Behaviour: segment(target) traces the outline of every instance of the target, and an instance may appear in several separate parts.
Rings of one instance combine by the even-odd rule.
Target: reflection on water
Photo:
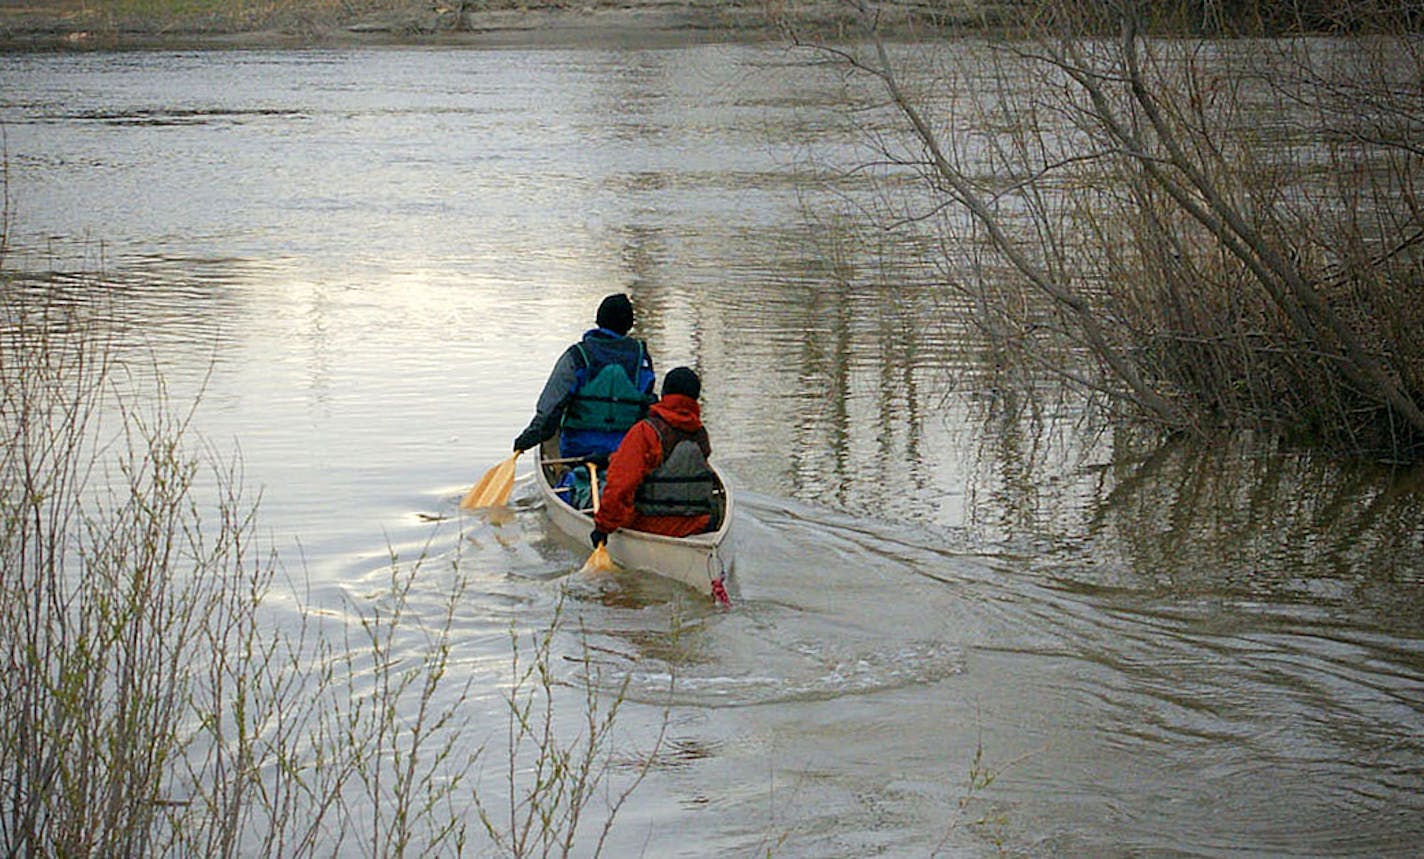
[[[820,115],[839,90],[775,49],[707,46],[667,51],[412,51],[14,56],[0,57],[0,117],[7,129],[15,214],[5,266],[27,301],[76,304],[114,330],[118,345],[168,377],[176,400],[202,394],[194,425],[219,448],[241,448],[248,480],[263,487],[264,521],[321,606],[358,604],[381,592],[390,558],[426,557],[411,610],[439,614],[443,592],[469,579],[455,628],[460,664],[476,680],[475,723],[496,725],[510,630],[539,629],[567,599],[610,690],[628,682],[631,747],[649,746],[670,693],[669,737],[617,843],[617,855],[977,855],[1092,855],[1405,853],[1421,834],[1424,528],[1418,477],[1276,451],[1248,437],[1163,445],[1097,419],[1077,394],[1025,403],[1004,385],[966,310],[928,268],[926,248],[888,245],[837,214],[864,187],[830,168],[854,146]],[[552,363],[609,290],[629,291],[658,368],[697,365],[716,456],[741,493],[733,612],[718,611],[655,579],[573,580],[587,550],[547,531],[527,484],[501,525],[459,514],[457,498],[484,469],[506,456]],[[999,777],[956,818],[977,751]],[[593,679],[570,659],[567,680]]]
[[[1424,628],[1417,555],[1424,546],[1424,502],[1418,469],[1399,474],[1367,465],[1346,467],[1305,454],[1273,454],[1268,446],[1245,437],[1224,441],[1220,448],[1209,451],[1181,444],[1158,447],[1140,458],[1122,457],[1108,491],[1091,508],[1089,535],[1101,552],[1117,551],[1121,566],[1136,573],[1140,588],[1179,595],[1237,601],[1268,600],[1274,603],[1296,603],[1323,611],[1345,610],[1349,616],[1406,635]]]

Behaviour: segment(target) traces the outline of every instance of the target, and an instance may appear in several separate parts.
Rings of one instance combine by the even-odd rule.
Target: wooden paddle
[[[581,569],[581,574],[598,573],[614,572],[618,568],[609,555],[607,549],[607,540],[596,547]],[[597,515],[600,507],[598,482],[596,472],[596,465],[589,461],[588,466],[594,513]]]
[[[506,503],[511,492],[514,480],[515,462],[523,451],[515,451],[510,457],[491,468],[465,496],[459,505],[462,510],[469,510],[501,506]]]

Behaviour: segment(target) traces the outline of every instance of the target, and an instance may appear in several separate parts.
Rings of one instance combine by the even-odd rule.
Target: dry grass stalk
[[[0,652],[8,671],[0,700],[0,848],[8,855],[184,856],[457,855],[481,833],[478,789],[468,778],[485,744],[470,742],[470,675],[452,676],[453,624],[466,591],[457,567],[439,612],[416,613],[409,602],[427,553],[411,565],[391,556],[389,588],[343,613],[353,619],[334,628],[306,609],[281,622],[266,607],[279,564],[256,549],[256,506],[242,498],[240,464],[209,457],[209,475],[183,443],[192,413],[174,412],[162,390],[144,393],[136,379],[161,377],[153,367],[134,374],[121,358],[109,318],[83,302],[57,301],[45,291],[7,284],[0,305],[0,476],[0,561]],[[587,742],[566,747],[549,731],[510,738],[510,772],[532,752],[544,776],[510,801],[540,813],[502,826],[484,821],[496,846],[571,851],[591,800],[605,791],[620,694],[606,707],[593,683],[586,692]],[[530,664],[514,652],[515,672],[550,695],[554,684],[550,646],[559,624],[556,617]],[[642,778],[643,768],[602,812],[594,851],[599,852],[620,807]],[[198,500],[210,489],[217,495],[211,506]]]

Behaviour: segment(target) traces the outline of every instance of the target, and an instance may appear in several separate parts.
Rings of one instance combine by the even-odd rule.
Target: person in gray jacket
[[[537,403],[534,417],[513,442],[514,451],[525,451],[558,434],[560,456],[605,463],[628,429],[644,417],[650,404],[657,400],[653,393],[655,378],[652,361],[644,342],[627,335],[634,323],[634,310],[628,295],[620,293],[606,296],[597,308],[596,325],[562,353],[550,374]]]

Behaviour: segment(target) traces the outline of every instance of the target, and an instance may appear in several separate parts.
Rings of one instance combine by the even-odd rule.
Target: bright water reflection
[[[935,286],[917,248],[858,250],[839,200],[858,186],[810,183],[853,149],[820,114],[839,90],[774,48],[708,47],[653,51],[419,51],[6,56],[0,59],[0,118],[6,129],[14,219],[6,267],[40,296],[108,316],[128,349],[161,367],[177,399],[203,392],[196,426],[219,447],[241,447],[249,481],[264,488],[264,525],[324,606],[368,599],[385,585],[389,549],[427,559],[413,605],[434,617],[456,575],[472,581],[454,624],[459,665],[476,678],[473,719],[496,734],[509,631],[545,625],[583,551],[548,534],[523,488],[513,521],[499,527],[455,514],[460,491],[507,452],[552,361],[606,291],[628,290],[659,366],[699,365],[717,457],[743,492],[733,613],[715,612],[654,581],[571,587],[572,606],[613,678],[630,678],[629,748],[649,747],[669,681],[675,682],[668,745],[617,832],[616,855],[993,855],[1000,848],[1022,855],[1410,854],[1423,833],[1424,519],[1417,479],[1276,454],[1244,440],[1219,449],[1147,446],[1116,428],[1087,425],[1073,396],[1032,411],[998,388],[962,311]],[[966,785],[978,749],[999,778],[982,791]]]

